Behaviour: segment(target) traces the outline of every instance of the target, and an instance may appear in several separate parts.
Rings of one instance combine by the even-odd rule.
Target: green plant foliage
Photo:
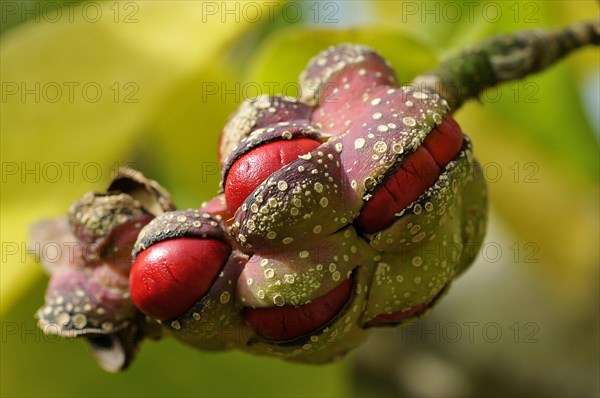
[[[407,84],[419,73],[435,66],[437,59],[430,46],[403,30],[395,28],[380,28],[375,26],[343,30],[299,29],[295,28],[279,31],[277,35],[271,35],[258,50],[256,56],[249,66],[244,79],[248,82],[257,82],[267,87],[271,83],[277,90],[278,86],[284,95],[294,96],[298,94],[298,86],[294,84],[297,80],[300,73],[309,60],[318,53],[330,46],[341,43],[363,43],[371,46],[381,53],[384,58],[389,60],[396,71],[399,82]],[[408,53],[411,61],[406,63]]]

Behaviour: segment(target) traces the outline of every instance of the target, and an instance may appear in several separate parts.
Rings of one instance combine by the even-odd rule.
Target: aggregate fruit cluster
[[[238,348],[254,353],[307,362],[327,362],[346,353],[362,341],[371,327],[399,324],[423,314],[443,293],[454,278],[469,266],[482,243],[486,221],[486,186],[471,151],[471,142],[451,116],[446,101],[437,94],[411,86],[399,87],[392,66],[368,46],[346,44],[329,48],[312,59],[300,77],[301,99],[264,95],[243,103],[224,127],[219,149],[222,177],[219,195],[198,209],[176,210],[164,189],[136,172],[124,171],[104,194],[88,194],[71,206],[69,220],[54,226],[54,234],[78,241],[77,259],[53,266],[45,304],[38,312],[41,326],[47,329],[56,324],[56,334],[85,336],[97,352],[120,345],[132,352],[142,337],[168,333],[193,346],[208,349]],[[104,367],[118,370],[128,362],[115,360]]]

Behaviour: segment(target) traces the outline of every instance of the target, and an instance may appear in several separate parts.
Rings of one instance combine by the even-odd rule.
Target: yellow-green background
[[[214,195],[219,178],[212,172],[219,130],[237,105],[235,94],[204,96],[208,84],[236,91],[243,100],[244,88],[293,83],[309,58],[330,44],[350,41],[371,44],[392,61],[402,83],[430,68],[451,51],[494,34],[541,27],[559,27],[577,20],[599,18],[596,1],[487,2],[355,1],[306,2],[299,6],[304,18],[296,20],[296,6],[276,1],[264,7],[261,21],[254,21],[254,9],[242,2],[157,1],[95,2],[84,19],[85,2],[2,1],[0,49],[2,92],[11,84],[96,83],[104,90],[98,103],[86,102],[76,88],[72,103],[64,91],[57,103],[3,95],[0,113],[1,151],[3,167],[1,198],[1,396],[275,396],[472,395],[598,396],[599,392],[598,175],[598,99],[599,49],[585,48],[548,71],[499,88],[480,102],[469,102],[455,116],[474,141],[476,155],[490,174],[491,220],[487,243],[502,249],[501,257],[488,252],[453,287],[447,297],[421,325],[475,322],[482,326],[496,321],[504,337],[494,344],[476,334],[474,340],[426,337],[404,343],[398,330],[378,333],[357,353],[334,365],[311,367],[237,353],[204,353],[170,340],[144,343],[130,371],[112,376],[98,369],[82,342],[45,337],[35,329],[34,311],[42,304],[46,278],[25,248],[29,225],[42,218],[63,215],[71,201],[87,191],[104,189],[116,164],[133,164],[168,188],[179,207],[197,206]],[[51,161],[63,165],[61,178],[23,174],[23,167],[44,169]],[[522,335],[515,339],[510,325],[537,324],[536,342],[526,343]],[[81,174],[83,165],[99,165],[103,178],[92,183]],[[137,103],[124,103],[126,82],[135,83]],[[74,178],[70,179],[64,162],[76,162]],[[119,82],[119,101],[114,100],[110,85]],[[102,10],[102,18],[92,23],[97,6]],[[14,164],[19,170],[16,176],[6,172]],[[234,10],[233,14],[221,14],[222,6]],[[62,4],[62,18],[52,14]]]

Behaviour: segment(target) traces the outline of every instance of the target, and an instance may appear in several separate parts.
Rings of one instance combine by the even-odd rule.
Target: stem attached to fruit
[[[448,101],[452,113],[468,100],[476,97],[487,88],[505,82],[521,78],[546,68],[578,48],[591,44],[600,45],[600,19],[595,21],[575,23],[565,29],[554,31],[538,29],[492,38],[465,49],[445,60],[437,69],[416,77],[413,83],[424,89],[436,92]]]

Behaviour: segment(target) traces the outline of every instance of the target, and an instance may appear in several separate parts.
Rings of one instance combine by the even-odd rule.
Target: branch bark
[[[575,23],[562,30],[547,30],[539,29],[519,32],[515,34],[494,37],[467,48],[448,58],[436,69],[416,77],[413,83],[420,88],[436,92],[448,101],[451,112],[457,111],[463,103],[472,98],[476,98],[487,88],[509,81],[519,79],[545,69],[577,49],[587,45],[600,45],[600,20]]]

